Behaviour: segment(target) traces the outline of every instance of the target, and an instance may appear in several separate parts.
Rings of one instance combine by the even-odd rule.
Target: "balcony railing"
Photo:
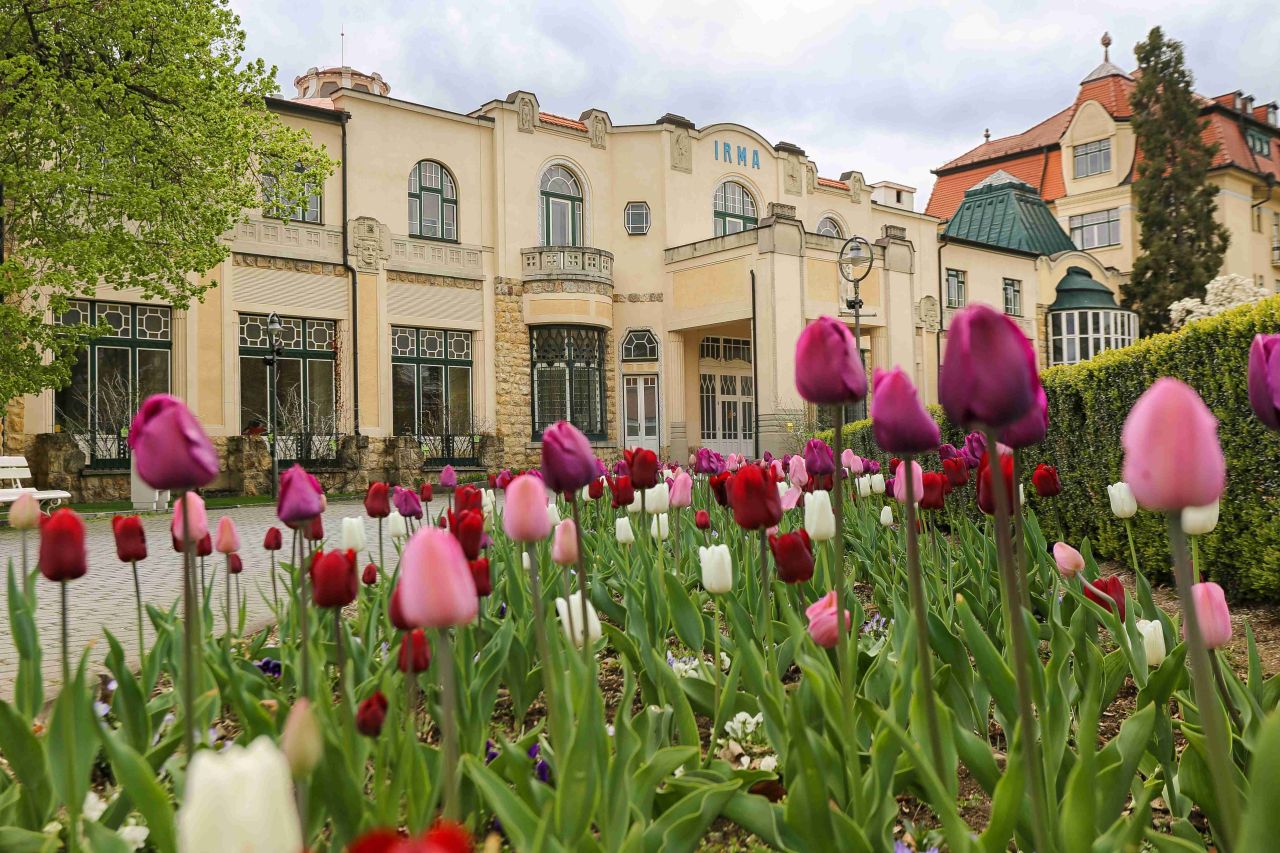
[[[446,434],[442,435],[419,435],[415,437],[423,454],[425,467],[434,467],[446,465],[465,466],[475,466],[479,464],[483,436],[479,434]]]
[[[546,246],[522,249],[522,271],[524,279],[582,279],[612,285],[613,254],[605,250],[587,247],[567,246]]]
[[[1280,243],[1273,243],[1271,250],[1271,261],[1273,265],[1280,266]]]

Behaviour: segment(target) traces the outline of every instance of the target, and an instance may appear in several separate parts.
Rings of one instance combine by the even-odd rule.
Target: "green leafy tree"
[[[1229,240],[1229,232],[1214,217],[1218,187],[1206,180],[1217,145],[1203,140],[1199,100],[1193,90],[1193,78],[1185,63],[1182,43],[1166,38],[1158,26],[1135,48],[1139,72],[1131,98],[1133,127],[1140,156],[1134,188],[1137,215],[1141,230],[1139,255],[1135,261],[1130,282],[1123,289],[1125,304],[1138,314],[1143,333],[1150,334],[1170,328],[1169,306],[1177,300],[1202,294],[1205,284],[1218,274]]]
[[[221,237],[251,208],[260,207],[263,176],[273,177],[272,197],[282,210],[292,206],[333,171],[334,164],[304,131],[288,128],[268,109],[264,99],[275,91],[274,69],[243,57],[245,33],[224,0],[0,0],[0,271],[0,402],[67,383],[75,357],[96,330],[52,324],[73,297],[93,296],[98,287],[133,288],[182,310],[210,286],[201,276],[229,253]]]

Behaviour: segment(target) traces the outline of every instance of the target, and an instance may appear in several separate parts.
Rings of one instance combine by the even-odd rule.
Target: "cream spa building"
[[[752,454],[790,449],[814,416],[794,390],[794,344],[803,325],[826,313],[852,320],[836,265],[840,248],[854,234],[870,241],[874,263],[861,288],[861,343],[868,366],[904,365],[932,401],[947,322],[955,310],[974,300],[1001,306],[1049,358],[1046,310],[1061,302],[1064,283],[1073,317],[1108,314],[1086,353],[1076,342],[1073,360],[1133,338],[1112,298],[1117,272],[1073,245],[1034,188],[1010,174],[997,175],[966,191],[943,232],[939,217],[914,212],[914,188],[890,182],[869,184],[856,169],[825,178],[801,147],[729,122],[701,124],[670,113],[649,124],[615,125],[607,110],[591,108],[572,119],[546,112],[533,92],[517,91],[464,115],[395,98],[383,78],[344,68],[312,69],[297,79],[297,98],[269,103],[285,123],[304,128],[342,164],[306,203],[293,210],[251,210],[227,238],[231,254],[206,277],[214,285],[202,303],[180,313],[127,292],[104,292],[73,306],[78,315],[106,320],[114,330],[84,353],[71,386],[11,405],[5,446],[28,456],[38,479],[89,497],[128,494],[128,462],[122,435],[133,400],[166,389],[188,400],[226,458],[216,489],[259,492],[269,489],[272,447],[282,464],[300,460],[336,489],[357,490],[374,478],[414,479],[445,464],[490,469],[537,464],[543,427],[569,418],[609,457],[625,446],[645,445],[680,460],[697,447]]]

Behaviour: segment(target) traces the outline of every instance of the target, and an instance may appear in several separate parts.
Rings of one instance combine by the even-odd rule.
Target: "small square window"
[[[651,222],[650,215],[650,208],[646,202],[629,202],[624,208],[624,227],[628,234],[635,235],[643,235],[649,231]]]

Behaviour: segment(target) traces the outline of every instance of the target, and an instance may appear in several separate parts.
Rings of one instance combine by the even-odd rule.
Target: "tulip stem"
[[[295,583],[298,605],[300,649],[300,683],[299,692],[303,697],[310,698],[311,692],[311,680],[309,648],[309,627],[307,615],[306,588],[306,570],[304,566],[305,558],[303,554],[303,545],[299,541],[298,556],[295,566]]]
[[[1229,765],[1230,745],[1213,687],[1211,658],[1201,633],[1196,606],[1192,598],[1192,575],[1186,535],[1181,526],[1180,513],[1173,511],[1166,516],[1174,560],[1175,576],[1180,596],[1195,699],[1207,743],[1207,760],[1214,787],[1218,794],[1223,820],[1222,824],[1214,827],[1214,836],[1224,850],[1234,850],[1235,830],[1239,824],[1240,812],[1236,789]]]
[[[67,586],[70,581],[64,580],[59,583],[60,589],[62,625],[62,660],[63,680],[61,690],[65,692],[72,689],[70,673]],[[68,833],[68,849],[73,853],[78,849],[79,819],[81,808],[80,803],[67,801],[66,806],[70,816],[70,825]],[[68,776],[69,780],[74,774],[74,729],[68,725],[65,729],[64,743]]]
[[[272,584],[274,608],[275,608],[277,619],[279,619],[279,601],[276,571],[275,551],[270,552],[270,572]]]
[[[932,682],[932,664],[927,623],[928,609],[920,563],[919,546],[919,533],[917,527],[917,508],[915,503],[913,465],[913,454],[904,454],[901,476],[905,477],[906,507],[906,533],[907,569],[910,596],[915,614],[914,620],[917,651],[917,670],[920,678],[919,691],[926,714],[930,743],[936,772],[941,779],[951,774],[946,767],[935,697]],[[838,613],[837,622],[841,619]]]
[[[847,634],[851,634],[853,626],[848,626],[848,632],[842,620],[844,611],[845,564],[844,560],[845,552],[842,478],[844,473],[841,459],[844,422],[844,404],[838,404],[833,407],[834,432],[833,437],[833,457],[835,461],[835,473],[833,483],[833,513],[836,523],[836,534],[834,538],[835,564],[833,574],[833,585],[836,592],[837,626],[837,660],[843,675],[847,653]]]
[[[1199,552],[1198,544],[1199,542],[1199,536],[1190,536],[1191,559],[1191,563],[1193,583],[1199,583],[1201,579]]]
[[[766,660],[769,664],[770,672],[776,675],[776,656],[773,641],[773,589],[770,577],[768,553],[769,549],[767,528],[761,527],[760,532],[760,565],[763,590],[765,644]]]
[[[984,426],[982,431],[992,454],[990,468],[995,507],[995,528],[998,564],[1003,583],[1005,615],[1013,659],[1019,709],[1019,722],[1032,814],[1031,826],[1036,850],[1048,853],[1058,848],[1052,844],[1045,798],[1045,784],[1039,751],[1037,726],[1033,708],[1028,638],[1019,593],[1019,587],[1010,533],[1010,494],[1004,481],[1004,469],[999,457],[999,444],[994,430]]]
[[[530,589],[534,613],[534,630],[535,640],[541,660],[541,673],[543,684],[544,700],[548,720],[552,720],[552,710],[554,706],[554,681],[550,671],[551,663],[550,647],[546,631],[546,616],[539,575],[538,559],[534,542],[528,542],[526,546],[530,572]]]
[[[334,616],[333,620],[335,649],[335,658],[339,693],[345,697],[345,692],[343,687],[344,679],[344,640],[342,622],[342,608],[336,606],[333,610]]]
[[[225,584],[224,601],[224,621],[226,628],[226,638],[229,646],[232,633],[231,622],[231,583],[230,560],[229,555],[226,555],[224,565]]]
[[[182,692],[184,736],[184,746],[189,763],[195,748],[195,729],[196,645],[200,636],[198,627],[199,609],[195,587],[194,543],[191,536],[191,506],[188,500],[189,491],[183,491],[178,498],[182,503],[182,537],[184,572],[184,635]]]
[[[140,584],[136,561],[131,561],[132,572],[135,589],[135,597],[137,613],[137,626],[139,641],[139,658],[140,664],[145,661],[146,653],[146,648],[144,636],[143,617],[143,608]]]
[[[574,531],[576,542],[576,560],[581,609],[583,663],[590,672],[592,652],[588,628],[588,585],[582,538],[579,503],[579,494],[576,489],[570,496],[570,503],[574,524]],[[570,610],[570,600],[566,596],[566,611]]]
[[[439,631],[440,654],[443,659],[441,668],[442,706],[443,773],[445,778],[444,817],[448,820],[457,820],[460,814],[458,763],[459,757],[456,713],[457,707],[457,692],[455,680],[455,665],[448,627]]]
[[[22,577],[25,584],[29,572],[28,557],[28,548],[27,529],[23,528],[20,532],[22,555]]]
[[[1209,658],[1213,671],[1214,677],[1235,730],[1243,732],[1243,724],[1237,707],[1231,695],[1220,665],[1219,659],[1216,651],[1210,651]]]

